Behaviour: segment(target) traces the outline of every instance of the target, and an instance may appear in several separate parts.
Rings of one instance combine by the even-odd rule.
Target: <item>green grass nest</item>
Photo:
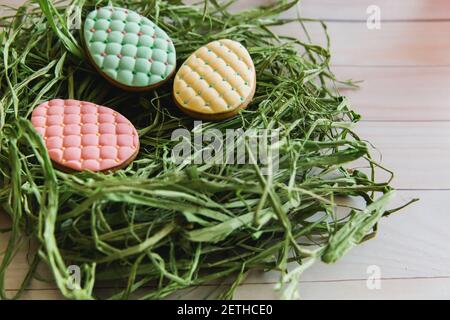
[[[28,3],[1,20],[0,47],[0,199],[1,209],[12,218],[12,227],[0,231],[12,234],[0,267],[0,297],[6,299],[5,274],[18,248],[28,239],[35,239],[40,249],[30,262],[30,269],[16,298],[26,289],[41,263],[47,264],[59,289],[67,298],[78,299],[104,298],[126,298],[153,299],[163,298],[179,290],[207,283],[227,283],[216,297],[231,298],[238,286],[252,269],[280,271],[280,295],[284,298],[294,298],[300,273],[316,261],[335,262],[354,246],[374,235],[379,220],[395,211],[385,209],[394,192],[388,182],[376,182],[374,175],[377,165],[371,158],[368,143],[360,139],[352,130],[359,117],[335,88],[336,81],[330,70],[330,48],[313,45],[308,40],[274,35],[270,27],[293,22],[276,16],[296,5],[298,1],[281,1],[272,5],[232,14],[228,6],[233,2],[221,3],[212,0],[196,5],[185,5],[180,1],[105,1],[73,0],[67,4],[41,0]],[[238,116],[222,122],[206,122],[194,128],[193,120],[178,112],[171,97],[171,82],[156,90],[140,94],[122,91],[110,86],[85,59],[79,32],[73,26],[95,7],[110,4],[131,9],[151,19],[168,33],[176,45],[179,66],[195,50],[213,40],[229,38],[240,42],[248,48],[257,69],[257,88],[255,98],[249,107]],[[31,111],[40,103],[53,98],[70,98],[94,102],[114,108],[129,118],[139,130],[141,149],[137,159],[128,168],[109,174],[84,172],[71,175],[54,169],[41,139],[28,121]],[[208,129],[279,129],[281,141],[273,147],[280,153],[279,170],[263,175],[257,165],[177,164],[171,160],[171,151],[175,143],[169,138],[177,127],[199,132]],[[69,289],[72,279],[68,265],[81,266],[82,284]],[[344,205],[340,200],[352,197],[364,200],[359,208]],[[347,164],[357,160],[364,170],[349,169]],[[113,288],[108,296],[101,295],[99,289],[106,285]],[[293,28],[304,28],[302,19],[294,19]]]

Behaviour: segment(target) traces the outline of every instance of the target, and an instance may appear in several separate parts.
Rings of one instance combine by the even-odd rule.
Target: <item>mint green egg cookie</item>
[[[170,79],[176,68],[176,54],[174,44],[168,35],[152,21],[128,9],[112,7],[103,7],[89,13],[84,24],[84,40],[88,55],[93,64],[108,81],[123,89],[134,91],[142,91],[155,88]]]

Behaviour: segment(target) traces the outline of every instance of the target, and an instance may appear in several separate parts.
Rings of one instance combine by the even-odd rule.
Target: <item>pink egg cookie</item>
[[[70,169],[78,171],[90,170],[95,172],[119,169],[125,167],[133,161],[139,150],[139,139],[137,131],[130,121],[122,115],[110,108],[83,101],[54,99],[44,103],[35,108],[32,114],[31,121],[38,133],[43,137],[51,159],[60,169]]]

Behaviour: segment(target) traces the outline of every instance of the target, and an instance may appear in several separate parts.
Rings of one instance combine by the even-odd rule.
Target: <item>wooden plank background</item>
[[[393,184],[400,190],[393,206],[416,197],[422,198],[420,202],[381,222],[377,238],[357,247],[335,265],[318,264],[306,271],[299,284],[302,298],[310,299],[450,299],[450,245],[448,228],[450,220],[450,103],[450,2],[446,0],[302,0],[299,10],[304,17],[319,18],[327,20],[332,41],[333,67],[336,74],[343,79],[363,80],[360,90],[345,90],[356,110],[364,116],[358,128],[359,133],[373,143],[383,155],[383,163],[397,173]],[[253,273],[238,290],[236,298],[257,299],[277,298],[274,285],[279,277],[276,273]],[[7,287],[12,294],[16,291],[27,267],[24,247],[8,274]],[[53,284],[34,281],[31,287],[26,293],[25,299],[48,299],[61,298]],[[380,30],[368,30],[366,23],[367,15],[366,10],[369,5],[380,6],[382,21]],[[380,266],[382,280],[380,290],[370,290],[366,285],[367,267],[373,265]],[[288,35],[304,36],[300,28],[293,24],[277,29],[277,32]],[[319,43],[324,41],[322,30],[317,23],[308,23],[313,39]],[[268,3],[272,0],[247,0],[239,2],[235,9],[246,8]],[[215,288],[210,286],[201,288],[182,297],[199,298]],[[0,235],[0,252],[5,246],[9,235]],[[7,217],[0,216],[0,227],[8,224]],[[292,10],[286,16],[295,18],[298,10]],[[21,0],[6,0],[10,4],[17,4]]]

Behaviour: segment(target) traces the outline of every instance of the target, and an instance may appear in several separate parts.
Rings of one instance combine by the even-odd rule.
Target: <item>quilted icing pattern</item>
[[[137,153],[139,148],[138,132],[128,119],[110,108],[83,101],[54,99],[41,104],[33,110],[31,121],[34,127],[44,140],[51,159],[58,165],[79,171],[87,170],[96,171],[102,171],[123,166],[131,161]]]
[[[249,103],[253,96],[256,85],[256,76],[253,62],[247,50],[239,43],[235,41],[225,39],[212,42],[200,48],[187,59],[178,72],[175,78],[174,85],[174,95],[177,103],[180,107],[196,113],[213,115],[223,113],[228,113]]]
[[[103,7],[89,13],[84,23],[84,40],[91,59],[106,77],[123,86],[138,88],[154,87],[166,81],[176,69],[176,54],[173,42],[164,31],[147,18],[127,9],[112,7]]]

